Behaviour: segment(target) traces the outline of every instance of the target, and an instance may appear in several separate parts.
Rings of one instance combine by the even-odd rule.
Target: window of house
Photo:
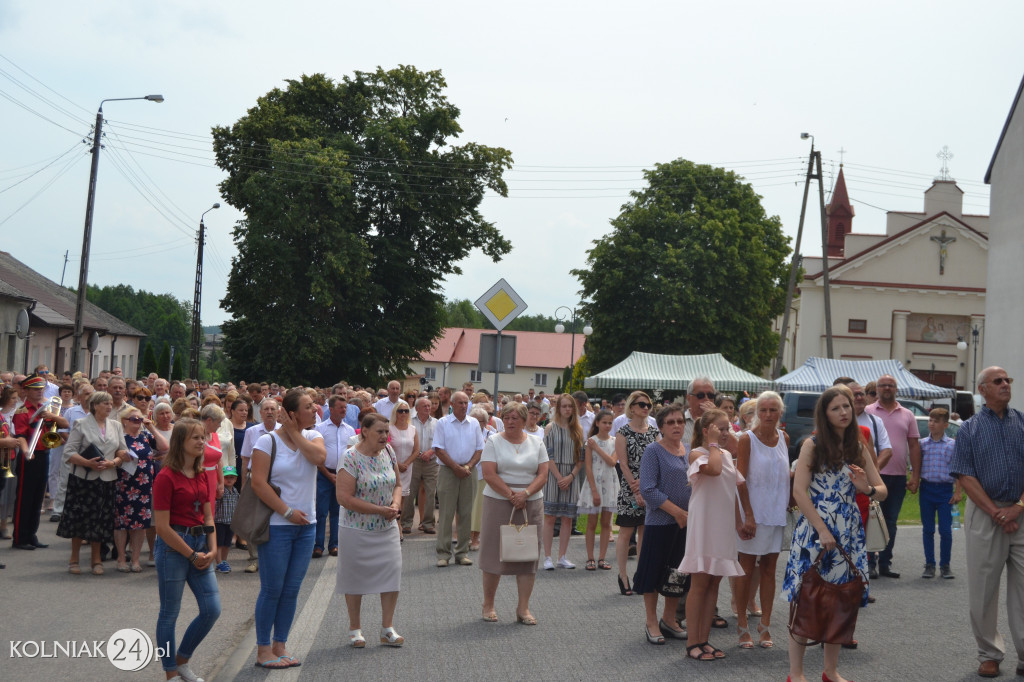
[[[546,387],[547,385],[547,373],[535,373],[535,379],[534,384],[535,386]]]
[[[424,378],[429,381],[436,381],[436,367],[424,367]]]
[[[848,324],[848,333],[867,333],[867,322],[863,319],[849,319]]]
[[[470,381],[474,383],[478,383],[482,381],[482,372],[477,369],[470,369]]]

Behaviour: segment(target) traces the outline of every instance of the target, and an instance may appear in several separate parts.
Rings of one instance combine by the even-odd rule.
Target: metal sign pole
[[[499,405],[498,401],[499,379],[501,368],[501,344],[502,334],[500,328],[497,332],[495,366],[494,391],[492,399],[495,409],[497,413]]]

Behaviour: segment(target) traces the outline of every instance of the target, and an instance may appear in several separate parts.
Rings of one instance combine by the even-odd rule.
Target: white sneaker
[[[554,565],[550,556],[549,556],[544,559],[543,570],[554,570]]]
[[[177,668],[177,675],[186,682],[204,682],[204,679],[197,676],[190,668],[187,664],[180,664]]]
[[[576,565],[571,562],[563,555],[559,560],[557,564],[560,568],[567,569],[575,569]]]

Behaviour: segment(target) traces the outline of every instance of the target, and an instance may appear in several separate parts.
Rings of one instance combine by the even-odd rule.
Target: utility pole
[[[82,342],[84,305],[86,301],[86,294],[91,236],[95,199],[96,183],[101,142],[103,117],[102,102],[96,116],[92,152],[92,156],[83,239],[83,245],[80,260],[80,274],[76,302],[75,321],[71,351],[71,361],[70,368],[73,373],[80,368],[80,355]]]
[[[794,296],[797,270],[801,261],[801,244],[810,183],[813,176],[813,171],[815,155],[813,138],[809,156],[798,229],[792,259],[785,306],[781,328],[779,346],[775,364],[772,374],[772,379],[777,379],[781,373],[787,337],[790,312]]]
[[[199,359],[202,346],[201,307],[202,274],[203,262],[203,254],[205,238],[205,232],[204,217],[206,213],[220,207],[220,203],[214,203],[212,207],[202,214],[198,234],[197,262],[194,295],[194,302],[192,314],[191,349],[189,377],[195,380],[199,380]]]
[[[815,152],[816,160],[816,169],[819,186],[819,197],[822,243],[822,282],[824,289],[824,309],[826,344],[826,357],[831,360],[834,356],[833,345],[830,294],[829,263],[827,225],[827,218],[824,197],[821,151]]]
[[[66,250],[64,258],[64,262],[62,270],[62,275],[61,279],[60,286],[63,287],[64,278],[66,273],[66,267],[68,262],[69,250]]]

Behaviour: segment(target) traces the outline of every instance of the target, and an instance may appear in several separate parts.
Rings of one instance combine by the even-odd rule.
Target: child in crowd
[[[578,513],[588,515],[585,540],[588,557],[585,570],[611,570],[611,564],[606,561],[606,555],[611,536],[612,514],[616,510],[619,484],[616,468],[615,440],[611,433],[613,415],[610,410],[602,409],[597,413],[585,446],[585,466],[586,476],[579,496]],[[595,564],[594,551],[596,528],[599,516],[601,524],[600,549],[599,559]]]
[[[230,526],[238,500],[239,494],[234,485],[237,478],[237,470],[233,467],[227,465],[224,469],[224,492],[222,498],[216,501],[215,520],[219,558],[219,562],[215,570],[220,573],[228,573],[232,570],[227,559],[232,540],[232,532]]]
[[[928,423],[929,437],[920,440],[921,464],[917,469],[920,473],[919,490],[919,502],[922,525],[925,565],[922,578],[934,578],[936,568],[934,544],[935,521],[938,516],[940,543],[940,558],[939,565],[942,578],[954,579],[950,564],[952,542],[951,513],[953,504],[958,504],[963,496],[959,481],[950,476],[950,461],[954,451],[955,441],[944,433],[949,423],[949,411],[944,408],[936,408],[930,411]]]

